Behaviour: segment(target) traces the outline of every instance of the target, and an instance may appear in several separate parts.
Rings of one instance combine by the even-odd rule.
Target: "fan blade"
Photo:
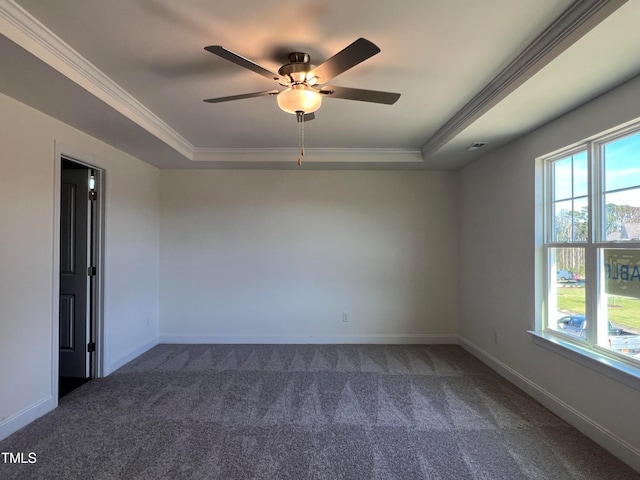
[[[270,91],[265,91],[245,94],[230,96],[216,98],[212,98],[203,100],[204,102],[211,103],[218,103],[249,98],[264,96],[271,96],[276,95],[280,92],[277,90],[268,90]]]
[[[277,74],[259,65],[254,62],[231,51],[221,46],[218,45],[214,46],[209,46],[205,47],[205,50],[227,60],[261,75],[271,80],[274,80],[284,85],[288,85],[288,81]]]
[[[325,85],[319,91],[319,93],[336,98],[383,104],[392,105],[400,98],[401,94],[397,93],[360,89]]]
[[[314,69],[307,75],[307,79],[313,76],[317,77],[317,83],[323,84],[342,73],[376,54],[380,52],[380,49],[370,41],[363,38],[360,38]]]

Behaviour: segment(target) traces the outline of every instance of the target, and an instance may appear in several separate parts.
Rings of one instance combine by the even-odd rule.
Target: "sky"
[[[630,189],[607,195],[607,203],[625,204],[640,207],[640,133],[635,133],[607,143],[603,145],[602,155],[604,167],[604,187],[607,192],[623,189]],[[587,194],[588,176],[588,159],[586,150],[554,162],[554,184],[555,198],[559,199],[583,196]]]

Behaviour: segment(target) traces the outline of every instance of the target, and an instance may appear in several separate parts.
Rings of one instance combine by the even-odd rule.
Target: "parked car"
[[[558,329],[563,331],[566,333],[582,338],[586,338],[586,319],[584,315],[570,315],[561,318],[557,320],[557,325]]]
[[[608,320],[608,338],[609,348],[624,353],[630,353],[632,354],[640,352],[640,336],[620,328],[616,327]],[[569,315],[562,317],[557,320],[557,325],[558,329],[566,333],[582,338],[586,338],[586,329],[587,323],[585,315],[575,314],[577,315]]]
[[[558,270],[557,273],[557,281],[564,282],[569,282],[578,280],[578,276],[573,272],[568,270]]]

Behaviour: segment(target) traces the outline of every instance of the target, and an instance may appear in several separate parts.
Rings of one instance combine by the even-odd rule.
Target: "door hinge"
[[[95,352],[96,348],[96,344],[95,342],[91,342],[87,344],[87,352]]]
[[[95,276],[97,272],[97,271],[95,266],[91,266],[89,267],[88,268],[88,276]]]
[[[97,200],[98,196],[97,190],[93,189],[92,189],[88,191],[88,197],[90,201],[94,201]]]

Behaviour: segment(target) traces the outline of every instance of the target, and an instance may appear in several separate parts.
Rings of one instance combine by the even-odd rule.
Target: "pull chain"
[[[299,140],[300,154],[298,158],[298,166],[302,166],[302,158],[304,155],[304,113],[301,111],[296,111],[296,115],[299,126]]]

